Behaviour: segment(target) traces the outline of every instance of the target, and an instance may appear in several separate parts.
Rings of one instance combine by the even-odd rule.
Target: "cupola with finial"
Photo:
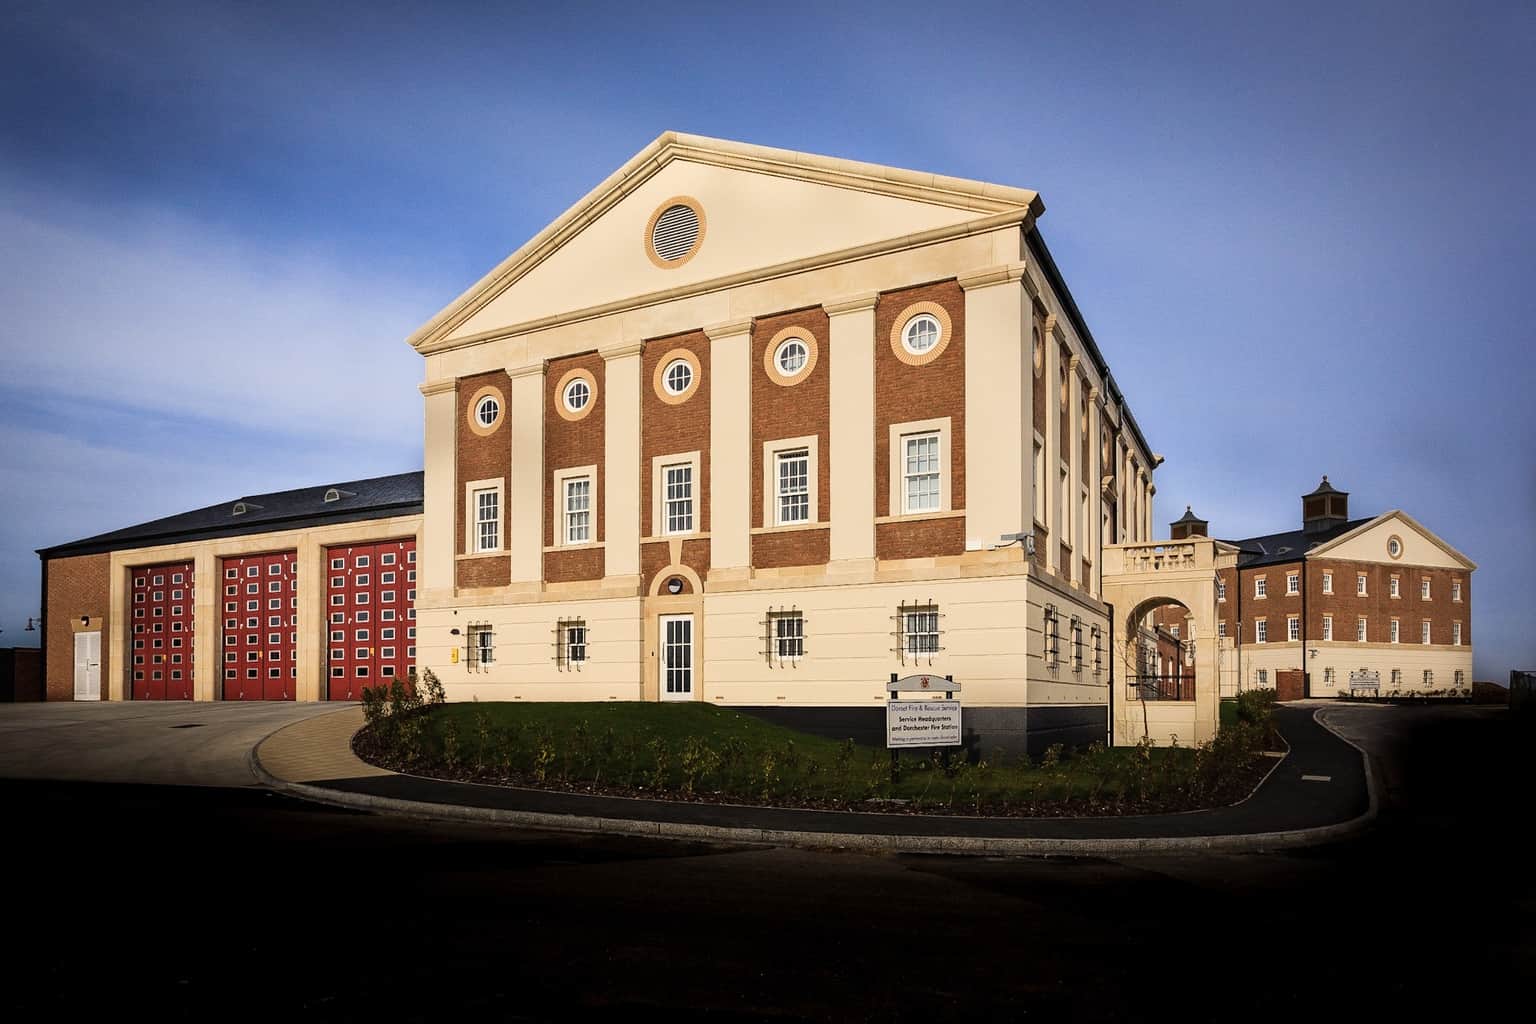
[[[1325,474],[1315,490],[1303,496],[1303,528],[1306,533],[1320,532],[1348,521],[1348,494],[1332,486]]]
[[[1194,515],[1191,506],[1187,505],[1185,514],[1179,519],[1170,523],[1170,539],[1175,540],[1184,540],[1194,537],[1208,537],[1208,522]]]

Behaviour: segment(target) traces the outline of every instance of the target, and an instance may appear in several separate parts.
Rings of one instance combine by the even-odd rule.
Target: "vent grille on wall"
[[[697,213],[687,205],[678,204],[670,207],[659,217],[652,232],[652,244],[657,257],[666,261],[678,260],[688,255],[698,239],[700,225]]]

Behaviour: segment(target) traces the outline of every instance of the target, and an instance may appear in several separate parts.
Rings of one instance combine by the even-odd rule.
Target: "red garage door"
[[[223,609],[222,650],[223,676],[223,698],[227,700],[294,700],[297,680],[296,653],[297,608],[296,552],[284,552],[222,559]]]
[[[131,700],[193,700],[193,562],[187,561],[132,569],[130,573],[130,599],[132,607],[131,664]]]
[[[327,670],[329,700],[359,700],[363,689],[407,678],[415,659],[415,632],[416,555],[414,539],[335,547],[327,550],[328,581]]]

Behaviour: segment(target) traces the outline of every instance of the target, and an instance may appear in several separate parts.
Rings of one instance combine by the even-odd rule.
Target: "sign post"
[[[891,759],[891,780],[894,786],[899,777],[899,749],[918,747],[943,749],[943,766],[948,770],[950,748],[962,745],[961,703],[953,697],[961,688],[950,676],[916,675],[901,677],[892,672],[888,683],[887,726],[887,743]],[[932,695],[926,699],[901,699],[901,693],[918,693]],[[937,699],[939,691],[944,693],[943,699]]]

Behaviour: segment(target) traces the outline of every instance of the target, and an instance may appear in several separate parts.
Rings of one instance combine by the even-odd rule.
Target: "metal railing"
[[[1142,675],[1127,677],[1126,699],[1132,701],[1195,701],[1195,679],[1192,673],[1159,675]]]

